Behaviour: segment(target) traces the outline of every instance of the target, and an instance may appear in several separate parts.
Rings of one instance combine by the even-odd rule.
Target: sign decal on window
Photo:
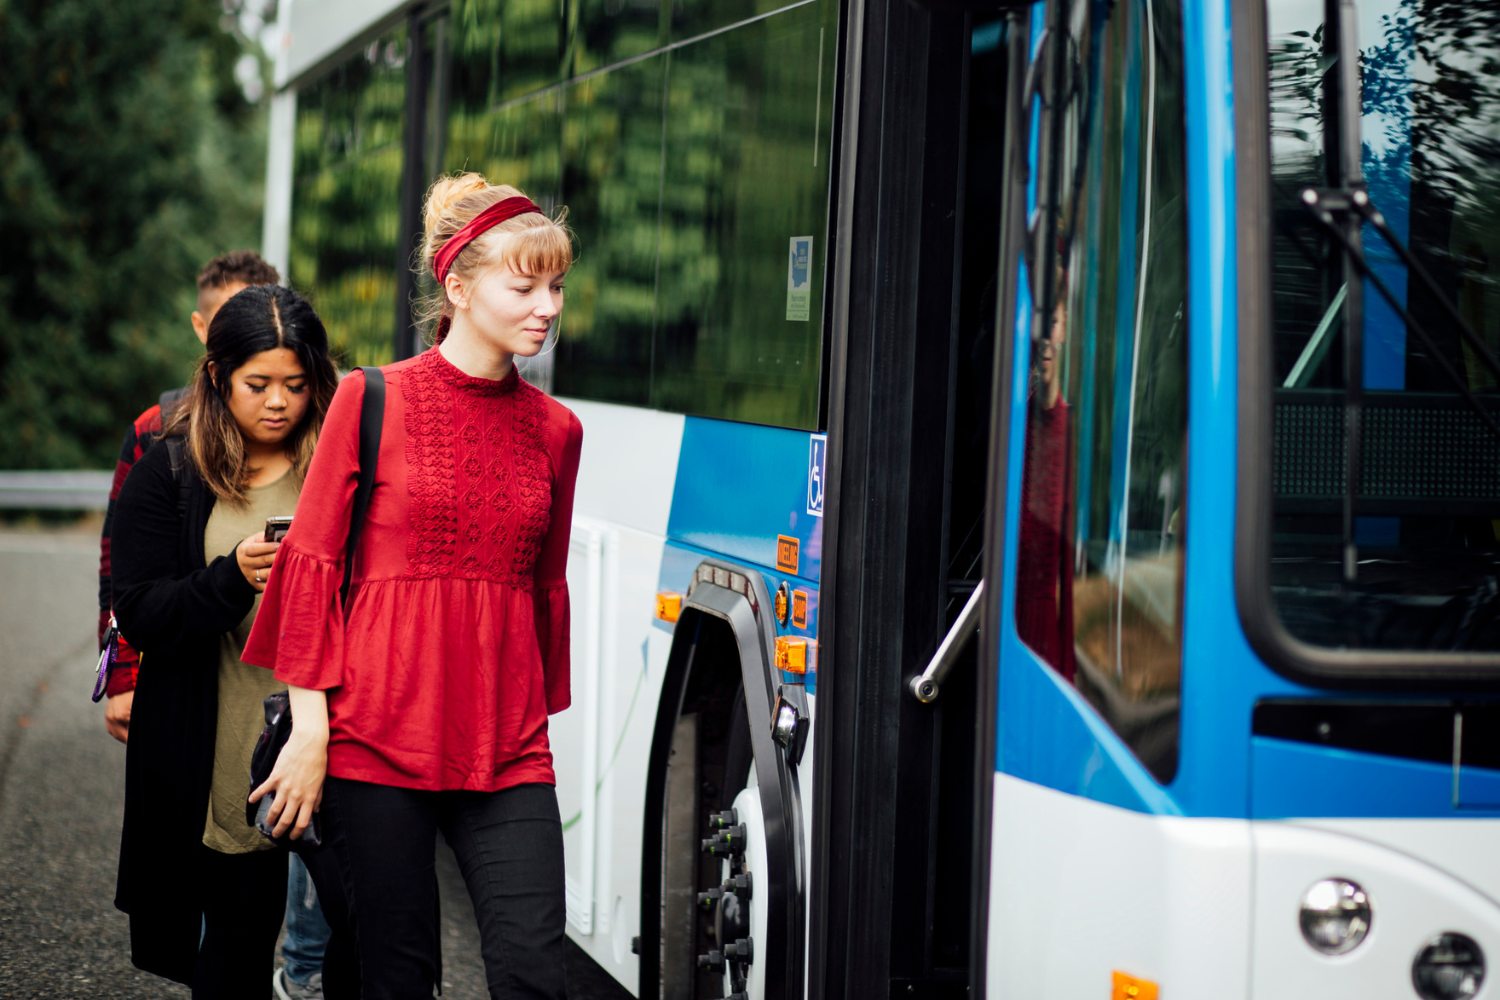
[[[810,317],[811,287],[811,260],[813,236],[791,237],[788,265],[786,321],[808,321]]]

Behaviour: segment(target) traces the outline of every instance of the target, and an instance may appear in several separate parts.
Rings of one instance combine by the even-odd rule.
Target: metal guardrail
[[[34,509],[100,511],[106,510],[114,473],[107,471],[0,471],[0,509]]]

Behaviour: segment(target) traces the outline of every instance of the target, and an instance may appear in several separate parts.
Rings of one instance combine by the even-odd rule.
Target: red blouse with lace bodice
[[[429,790],[495,790],[525,783],[554,783],[546,716],[569,705],[569,617],[565,572],[582,430],[576,415],[512,372],[500,381],[467,376],[435,350],[384,368],[388,387],[375,487],[354,564],[347,610],[340,606],[339,591],[358,469],[358,426],[366,381],[358,370],[344,380],[333,399],[290,531],[278,553],[244,657],[294,686],[327,690],[330,719],[328,773],[334,777]]]

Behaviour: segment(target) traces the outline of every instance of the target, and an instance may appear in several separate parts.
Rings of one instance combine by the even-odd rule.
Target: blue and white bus
[[[587,428],[571,551],[575,704],[550,723],[565,820],[569,937],[630,993],[643,998],[1079,998],[1500,997],[1487,963],[1500,957],[1500,6],[1429,0],[561,0],[282,0],[264,248],[316,302],[351,364],[377,363],[421,349],[410,307],[421,192],[438,172],[476,168],[568,213],[580,248],[557,349],[524,372],[576,410]]]

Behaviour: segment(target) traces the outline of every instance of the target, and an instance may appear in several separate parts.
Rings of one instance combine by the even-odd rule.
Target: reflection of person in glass
[[[1056,308],[1049,328],[1033,341],[1031,382],[1028,401],[1017,578],[1016,614],[1019,637],[1071,682],[1074,675],[1072,587],[1073,579],[1072,537],[1073,505],[1072,458],[1069,435],[1070,409],[1062,393],[1060,364],[1067,323],[1066,304],[1067,274],[1059,271]]]

